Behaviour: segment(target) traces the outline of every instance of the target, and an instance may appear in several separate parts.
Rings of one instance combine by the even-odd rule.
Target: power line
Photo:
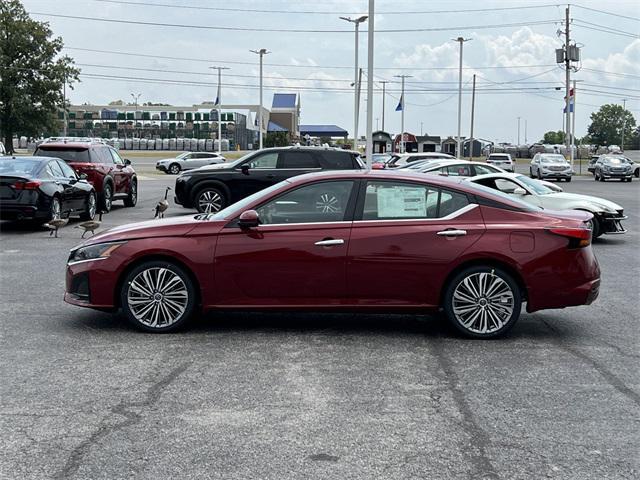
[[[178,57],[128,52],[108,50],[93,49],[77,47],[71,47],[65,46],[64,49],[69,50],[120,55],[125,56],[149,58],[169,60],[198,62],[210,64],[211,63],[247,65],[255,66],[255,62],[204,59],[200,58]],[[295,64],[265,63],[264,66],[293,68],[334,69],[353,69],[353,66],[341,65],[305,65]],[[539,68],[555,67],[555,64],[534,64],[530,65],[489,66],[463,67],[463,70],[504,69]],[[445,67],[441,66],[425,67],[410,67],[395,66],[391,67],[376,67],[376,70],[411,70],[415,71],[448,70],[458,70],[458,67]]]
[[[629,32],[617,29],[607,26],[584,21],[579,19],[573,19],[574,23],[572,25],[584,28],[611,34],[633,38],[640,38],[640,34],[636,34]]]
[[[631,20],[636,21],[640,21],[640,18],[636,17],[633,17],[607,11],[583,6],[578,4],[571,4],[571,5],[581,9],[587,10],[600,13],[617,17]]]
[[[192,25],[155,22],[146,22],[130,20],[112,19],[58,14],[37,12],[29,12],[30,15],[102,22],[123,24],[194,29],[208,30],[239,31],[278,33],[348,33],[353,34],[352,30],[289,29],[272,28],[249,27]],[[558,20],[541,20],[537,21],[521,22],[514,23],[459,26],[426,28],[404,29],[381,29],[376,31],[376,33],[407,33],[426,32],[472,30],[515,27],[524,26],[530,26],[550,24],[556,24]]]
[[[615,72],[610,72],[602,70],[585,67],[582,67],[582,70],[599,73],[612,76],[621,77],[640,78],[640,75],[636,75],[632,74]]]
[[[209,11],[237,12],[254,13],[285,14],[326,15],[358,15],[363,12],[343,12],[329,11],[307,10],[290,10],[262,9],[231,7],[220,7],[185,5],[179,5],[163,3],[138,2],[127,0],[91,0],[96,2],[136,6],[142,6]],[[542,5],[530,5],[515,7],[501,7],[469,9],[433,10],[409,11],[405,10],[387,11],[376,12],[385,15],[406,15],[429,14],[456,13],[473,13],[503,11],[557,7],[559,4],[544,4]]]

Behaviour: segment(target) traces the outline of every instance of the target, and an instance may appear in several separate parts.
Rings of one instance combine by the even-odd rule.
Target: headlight
[[[126,242],[110,242],[106,243],[103,243],[86,246],[71,250],[67,264],[71,264],[91,260],[99,260],[108,258],[114,251]]]

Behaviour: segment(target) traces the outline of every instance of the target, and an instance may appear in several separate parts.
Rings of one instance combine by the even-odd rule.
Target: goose
[[[164,212],[168,209],[169,205],[168,198],[167,200],[169,190],[171,190],[171,187],[166,187],[164,199],[160,200],[156,205],[154,211],[155,209],[155,214],[154,218],[164,218]]]
[[[50,236],[55,234],[55,238],[58,238],[58,229],[64,226],[68,223],[69,219],[68,217],[66,218],[56,218],[51,220],[43,225],[50,230]]]
[[[81,223],[73,228],[78,228],[83,230],[81,238],[84,238],[86,233],[91,232],[92,236],[95,235],[95,231],[99,228],[101,224],[104,211],[99,211],[99,220],[91,220]]]

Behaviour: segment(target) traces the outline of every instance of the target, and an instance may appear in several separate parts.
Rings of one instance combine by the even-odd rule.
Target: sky
[[[63,38],[65,51],[82,70],[81,80],[68,95],[71,103],[105,104],[116,99],[131,101],[131,93],[140,94],[140,102],[192,105],[216,99],[217,78],[210,66],[224,66],[222,103],[258,104],[259,58],[249,50],[265,48],[271,52],[264,57],[264,104],[268,109],[274,92],[301,94],[301,124],[335,124],[353,132],[354,26],[338,17],[367,14],[367,0],[234,0],[23,0],[23,4],[36,20],[49,22],[54,34]],[[482,1],[375,0],[373,129],[382,128],[382,81],[387,81],[385,101],[385,131],[400,132],[401,114],[395,111],[400,95],[400,75],[410,75],[405,84],[405,131],[446,137],[457,135],[459,44],[452,39],[461,36],[470,40],[463,45],[462,136],[469,136],[472,77],[476,74],[474,137],[499,142],[517,142],[520,116],[520,143],[539,141],[545,131],[561,129],[565,71],[555,64],[555,49],[563,46],[565,5],[537,0]],[[581,47],[582,59],[572,77],[578,81],[576,100],[576,137],[586,135],[590,114],[603,104],[627,101],[626,106],[640,122],[640,14],[637,1],[584,1],[571,6],[571,37]],[[368,21],[362,24],[359,39],[359,64],[366,80]],[[363,85],[359,133],[365,133],[367,85]],[[52,16],[59,15],[115,20],[110,22]],[[126,24],[121,21],[154,23],[163,25]]]

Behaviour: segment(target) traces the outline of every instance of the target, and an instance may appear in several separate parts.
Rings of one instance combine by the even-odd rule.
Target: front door
[[[214,272],[217,294],[216,304],[222,306],[307,306],[340,305],[345,295],[345,264],[351,227],[354,182],[349,180],[316,183],[291,190],[257,208],[261,223],[257,228],[242,229],[233,221],[219,233],[215,256]]]
[[[130,176],[129,169],[122,158],[120,156],[114,149],[108,148],[109,151],[112,157],[113,161],[115,167],[112,173],[114,180],[115,185],[114,189],[114,193],[120,194],[128,192],[129,188],[129,178]]]
[[[351,235],[347,260],[348,301],[354,305],[371,306],[434,306],[439,304],[440,288],[451,264],[484,234],[485,227],[478,206],[470,202],[466,194],[423,184],[386,181],[369,181],[357,208]]]
[[[232,195],[232,201],[238,200],[270,186],[285,179],[284,172],[278,169],[278,165],[280,153],[276,151],[269,151],[255,155],[241,165],[237,166],[233,174],[233,178],[228,182]]]

